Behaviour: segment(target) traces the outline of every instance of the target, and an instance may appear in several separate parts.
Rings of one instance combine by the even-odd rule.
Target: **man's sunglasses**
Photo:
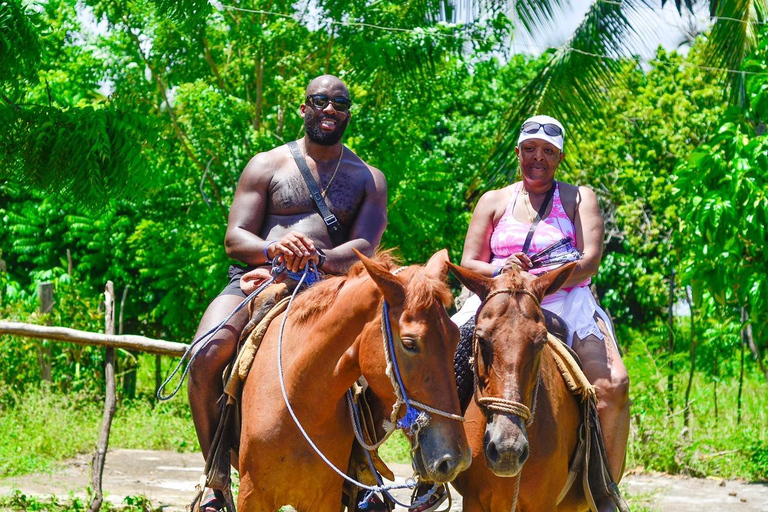
[[[543,128],[545,134],[549,135],[554,137],[563,135],[562,129],[558,126],[551,123],[547,123],[529,122],[522,126],[521,132],[528,134],[532,134],[537,133]]]
[[[307,102],[316,109],[321,110],[325,109],[329,103],[332,103],[335,110],[339,112],[348,112],[352,103],[350,99],[342,97],[329,98],[328,96],[321,94],[313,94],[306,97]]]

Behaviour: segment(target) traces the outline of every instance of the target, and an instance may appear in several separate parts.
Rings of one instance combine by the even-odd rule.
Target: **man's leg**
[[[597,322],[605,337],[602,341],[592,334],[581,340],[574,336],[573,347],[580,358],[587,378],[595,386],[598,400],[598,409],[611,475],[617,484],[620,480],[622,475],[630,422],[628,393],[629,389],[629,377],[613,338],[613,334],[600,317]]]
[[[248,319],[248,310],[244,308],[216,333],[211,341],[197,355],[190,369],[188,385],[188,397],[195,427],[204,457],[208,458],[212,442],[219,420],[219,412],[217,402],[223,392],[222,374],[227,364],[232,360],[240,334]],[[207,308],[196,334],[195,339],[219,324],[226,317],[242,302],[243,298],[237,295],[220,295]]]

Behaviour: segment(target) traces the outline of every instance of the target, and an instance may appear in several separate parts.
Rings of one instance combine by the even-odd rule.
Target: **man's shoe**
[[[436,512],[439,506],[443,504],[450,497],[450,493],[445,484],[442,484],[433,492],[425,502],[419,505],[409,508],[407,512]],[[411,499],[412,504],[420,502],[427,493],[429,493],[433,486],[433,483],[420,483],[415,489]],[[450,503],[446,511],[450,509]]]
[[[215,490],[207,487],[202,498],[200,507],[198,508],[199,512],[220,512],[224,510],[226,506],[223,494],[221,494]]]

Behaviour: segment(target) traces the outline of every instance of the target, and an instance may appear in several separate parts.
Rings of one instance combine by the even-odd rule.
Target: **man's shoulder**
[[[370,176],[374,182],[378,183],[382,183],[386,184],[386,178],[384,174],[381,170],[370,164],[364,160],[358,155],[350,149],[350,153],[354,160],[354,165],[359,166],[369,171]]]
[[[290,152],[286,144],[275,147],[275,148],[255,154],[249,161],[244,170],[244,173],[251,174],[272,174],[285,165],[291,158]]]

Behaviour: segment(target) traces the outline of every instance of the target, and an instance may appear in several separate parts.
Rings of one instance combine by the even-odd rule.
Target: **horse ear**
[[[387,269],[382,265],[369,258],[354,248],[352,249],[361,261],[370,276],[377,285],[383,294],[385,299],[391,304],[395,304],[402,305],[405,301],[405,289],[401,282]]]
[[[458,279],[461,283],[483,300],[490,292],[492,280],[473,271],[453,264],[448,261],[447,265],[452,272]]]
[[[532,284],[533,289],[533,293],[541,299],[545,296],[553,293],[559,290],[570,276],[578,262],[571,262],[540,276],[535,279]]]
[[[425,268],[427,275],[435,277],[442,281],[446,280],[448,272],[449,256],[447,249],[442,249],[433,255],[426,264]]]

